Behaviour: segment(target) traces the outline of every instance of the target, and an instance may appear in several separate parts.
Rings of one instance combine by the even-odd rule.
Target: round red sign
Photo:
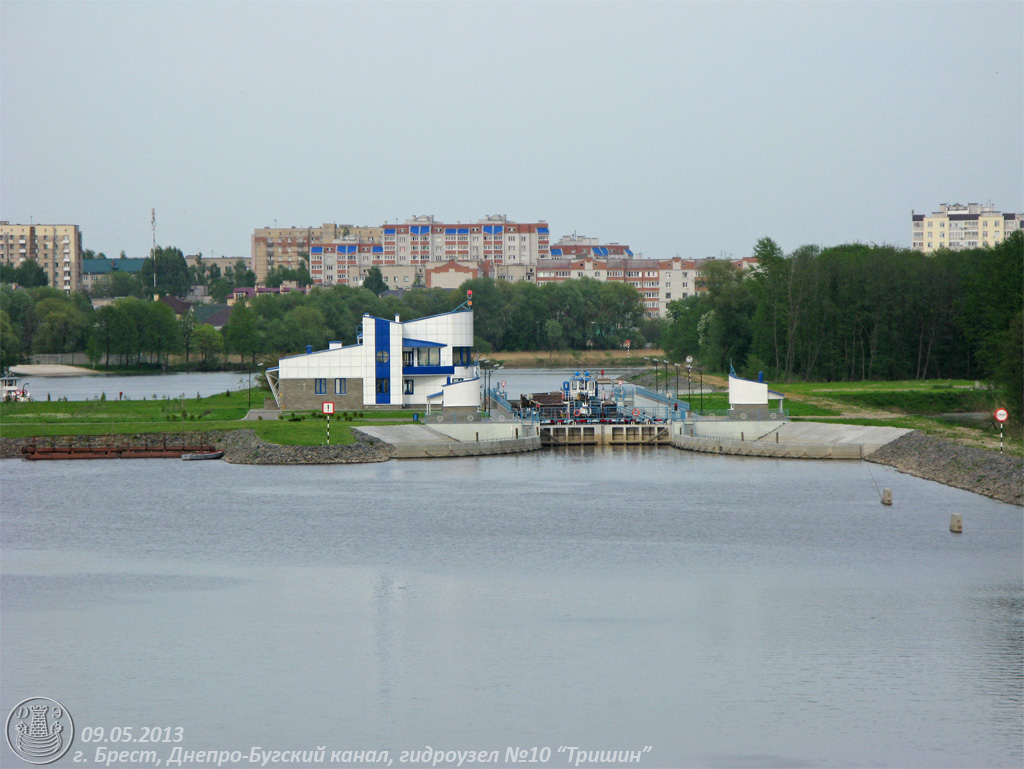
[[[995,419],[1001,423],[1008,421],[1008,411],[1003,408],[998,408],[994,413]]]

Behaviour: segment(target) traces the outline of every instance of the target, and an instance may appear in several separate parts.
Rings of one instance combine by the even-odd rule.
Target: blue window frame
[[[334,390],[336,395],[343,395],[347,394],[347,380],[343,378],[335,378],[335,386]]]
[[[326,378],[317,378],[314,380],[315,386],[315,394],[319,395],[323,395],[327,393]]]

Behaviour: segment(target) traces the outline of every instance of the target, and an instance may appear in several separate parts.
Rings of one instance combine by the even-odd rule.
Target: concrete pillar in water
[[[884,488],[882,493],[881,502],[883,505],[892,506],[892,490],[888,488]]]
[[[963,533],[962,515],[957,513],[951,514],[950,529],[951,533]]]

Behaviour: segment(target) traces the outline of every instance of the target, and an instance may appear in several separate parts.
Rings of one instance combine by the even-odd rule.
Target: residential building
[[[81,289],[82,275],[82,249],[81,236],[78,225],[11,224],[5,221],[0,223],[0,263],[17,267],[28,259],[34,260],[43,268],[50,286],[69,293]]]
[[[992,204],[941,204],[940,210],[929,215],[912,213],[912,249],[929,253],[943,248],[957,250],[995,246],[1021,227],[1023,215],[1019,213],[1004,213],[995,210]]]
[[[296,268],[305,263],[314,246],[325,243],[333,243],[344,238],[352,238],[356,242],[381,244],[381,228],[324,223],[321,227],[290,227],[286,228],[270,227],[255,229],[252,239],[252,255],[250,267],[256,274],[258,285],[265,281],[268,272],[275,267]]]
[[[97,281],[115,272],[123,272],[137,275],[141,269],[145,259],[139,258],[125,258],[116,259],[82,259],[80,288],[88,292],[93,288]]]
[[[321,410],[323,402],[331,402],[337,410],[386,409],[413,407],[433,407],[475,413],[479,405],[480,389],[472,356],[473,336],[473,313],[464,306],[452,312],[405,322],[396,316],[393,321],[366,315],[362,318],[362,330],[357,344],[344,346],[339,342],[330,342],[329,349],[281,358],[277,367],[266,370],[275,400],[281,410]]]
[[[700,290],[698,281],[705,259],[660,259],[596,257],[590,255],[579,258],[559,258],[553,257],[538,261],[536,283],[557,282],[586,277],[605,282],[623,282],[634,286],[641,295],[646,312],[651,317],[667,317],[668,304],[672,301],[692,296]],[[748,258],[728,260],[738,269],[750,269],[757,265],[756,258]]]
[[[425,277],[425,284],[427,288],[456,289],[466,281],[474,279],[480,276],[480,271],[476,265],[468,265],[454,260],[426,268]]]
[[[629,258],[635,257],[629,246],[617,244],[601,244],[599,239],[582,236],[574,236],[564,236],[550,248],[550,256],[555,257],[567,257],[574,258],[582,256],[590,256],[600,258],[608,257]]]
[[[259,284],[265,280],[267,272],[275,266],[298,267],[303,253],[309,255],[309,270],[316,285],[361,285],[371,267],[379,267],[391,286],[406,287],[425,283],[427,267],[432,264],[455,261],[466,266],[476,266],[485,274],[515,280],[531,279],[537,259],[550,256],[549,229],[545,221],[528,223],[512,222],[504,215],[493,215],[469,224],[437,222],[433,216],[416,216],[400,224],[386,224],[380,227],[360,227],[326,224],[319,228],[264,228],[255,232],[253,238],[253,268]]]

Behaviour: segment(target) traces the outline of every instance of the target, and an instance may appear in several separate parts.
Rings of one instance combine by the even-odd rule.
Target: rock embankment
[[[339,464],[381,462],[389,460],[394,452],[394,447],[378,439],[362,433],[356,429],[351,430],[358,441],[354,444],[329,446],[292,446],[269,443],[258,437],[251,428],[221,432],[217,431],[180,434],[170,434],[178,446],[183,442],[194,445],[211,445],[225,452],[224,461],[237,464]],[[14,439],[0,438],[0,459],[22,458],[22,448],[32,439],[20,438]],[[61,445],[85,446],[97,440],[97,436],[61,436],[53,439]],[[161,436],[151,434],[134,436],[118,436],[122,441],[135,443],[156,442]]]
[[[882,447],[865,459],[869,461],[890,466],[905,473],[976,493],[1015,505],[1024,505],[1024,459],[948,442],[914,431]]]
[[[393,447],[356,429],[351,430],[357,440],[355,444],[328,446],[294,446],[269,443],[258,437],[252,429],[231,431],[213,436],[216,447],[225,452],[223,460],[236,464],[339,464],[381,462],[389,460],[394,452]]]

